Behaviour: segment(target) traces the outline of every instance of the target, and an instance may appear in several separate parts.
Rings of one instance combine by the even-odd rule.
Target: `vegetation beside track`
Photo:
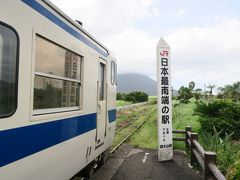
[[[173,100],[173,129],[176,130],[184,130],[186,126],[191,126],[193,132],[199,132],[201,127],[200,128],[199,118],[201,118],[197,115],[194,115],[194,110],[196,106],[195,102],[193,101],[187,104],[183,104],[181,103],[177,100]],[[173,147],[174,145],[174,149],[186,150],[185,149],[185,144],[182,142],[174,142]],[[177,135],[173,135],[176,137],[177,137]],[[178,136],[182,137],[181,135]]]
[[[158,143],[157,130],[157,114],[156,106],[152,105],[153,106],[152,109],[156,108],[155,109],[155,110],[151,112],[151,116],[143,126],[138,130],[133,135],[130,139],[129,142],[134,145],[138,147],[140,147],[152,149],[156,149],[158,146],[157,141]]]
[[[187,126],[191,125],[194,132],[199,132],[200,128],[200,125],[198,121],[199,117],[198,115],[194,115],[194,110],[195,106],[196,106],[194,102],[192,102],[188,104],[179,104],[179,101],[174,100],[173,103],[173,129],[185,129],[186,125]],[[143,125],[141,129],[140,129],[131,137],[129,142],[139,147],[149,148],[152,149],[156,149],[158,145],[157,128],[157,114],[156,109],[155,111],[149,120]],[[177,149],[185,150],[185,144],[181,142],[174,142],[174,148]],[[156,97],[151,97],[153,104],[156,100]],[[155,103],[155,107],[157,106]]]
[[[134,103],[131,102],[122,100],[118,100],[116,103],[116,106],[119,107],[129,105]]]
[[[238,140],[232,141],[230,136],[225,136],[221,138],[219,135],[220,132],[216,132],[213,134],[208,133],[201,129],[200,121],[199,121],[201,117],[198,115],[196,115],[195,109],[197,105],[193,99],[187,104],[180,103],[176,100],[173,101],[173,129],[184,130],[186,126],[191,126],[193,132],[199,133],[199,141],[202,146],[207,150],[214,151],[217,153],[217,161],[219,169],[226,175],[228,179],[235,179],[239,177],[239,169],[240,149],[240,141]],[[157,148],[157,114],[155,109],[155,112],[152,112],[151,118],[146,121],[140,129],[139,129],[130,137],[128,142],[138,147],[142,147],[146,148],[155,149]],[[134,110],[135,109],[123,111],[123,113],[118,115],[117,123],[124,123],[126,117],[137,117],[147,107],[144,104],[138,111]],[[181,142],[174,142],[174,149],[178,149],[185,150],[185,143]],[[156,108],[155,99],[148,106],[152,108]],[[127,131],[122,133],[126,135]],[[118,137],[118,135],[115,136]]]
[[[116,128],[118,128],[129,121],[137,117],[141,117],[139,116],[150,107],[149,106],[147,103],[147,105],[134,107],[134,108],[122,110],[119,112],[117,112],[117,121]]]
[[[154,105],[143,105],[145,106],[140,106],[132,109],[130,110],[124,110],[120,112],[117,113],[117,119],[116,130],[117,130],[125,125],[129,122],[132,121],[132,123],[127,126],[116,132],[114,140],[112,147],[114,147],[118,144],[129,134],[139,125],[151,114],[149,113],[153,114],[152,111],[154,107]]]
[[[158,145],[157,128],[157,113],[156,108],[155,110],[155,111],[151,113],[151,116],[149,120],[138,130],[133,134],[129,140],[129,144],[130,143],[136,146],[141,147],[153,149],[156,149]],[[192,102],[188,104],[179,104],[179,101],[174,100],[173,103],[173,129],[183,129],[188,125],[192,126],[193,131],[198,133],[200,129],[200,125],[198,121],[199,116],[197,115],[193,115],[195,106],[196,106],[194,102]],[[117,114],[117,128],[119,128],[122,124],[126,123],[131,119],[136,118],[147,109],[149,108],[153,109],[155,108],[157,107],[156,102],[156,97],[152,96],[154,97],[149,97],[149,101],[152,102],[151,105],[147,105],[141,106],[137,108],[122,111],[122,112]],[[174,148],[176,149],[180,149],[185,150],[185,144],[181,142],[174,142]],[[115,142],[117,142],[121,139],[120,135],[116,134],[115,137]],[[123,130],[125,131],[123,132],[127,131],[129,130]]]

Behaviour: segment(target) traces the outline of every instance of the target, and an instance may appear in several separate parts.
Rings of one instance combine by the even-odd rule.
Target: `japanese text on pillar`
[[[161,122],[160,122],[162,125],[162,140],[163,144],[160,145],[160,148],[169,148],[173,145],[166,142],[167,136],[171,133],[169,129],[170,129],[168,125],[169,125],[170,121],[170,105],[171,89],[169,80],[170,76],[169,74],[169,70],[168,65],[169,67],[168,56],[168,51],[163,51],[159,54],[162,56],[161,59],[161,91],[160,95],[161,111]]]

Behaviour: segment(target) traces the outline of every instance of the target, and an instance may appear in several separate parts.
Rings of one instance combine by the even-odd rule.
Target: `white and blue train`
[[[100,160],[111,145],[114,137],[116,117],[116,61],[107,48],[102,45],[87,32],[79,24],[72,20],[50,2],[46,0],[1,0],[0,5],[0,180],[26,180],[31,179],[44,180],[48,179],[53,180],[69,179],[85,167]]]

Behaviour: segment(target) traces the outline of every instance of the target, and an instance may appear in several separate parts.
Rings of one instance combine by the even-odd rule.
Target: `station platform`
[[[133,146],[128,144],[123,144],[113,155],[112,153],[110,157],[106,163],[96,172],[95,177],[96,180],[156,180],[200,180],[204,179],[201,174],[198,174],[188,166],[188,160],[185,153],[181,151],[174,151],[174,156],[173,160],[164,162],[158,162],[157,150],[153,150],[145,149],[134,148]]]

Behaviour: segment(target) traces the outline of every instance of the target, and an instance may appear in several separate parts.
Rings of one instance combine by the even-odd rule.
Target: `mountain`
[[[148,94],[149,95],[156,95],[156,81],[145,75],[132,73],[128,73],[124,74],[119,74],[117,78],[117,90],[118,92],[127,93],[134,91],[142,91]]]

